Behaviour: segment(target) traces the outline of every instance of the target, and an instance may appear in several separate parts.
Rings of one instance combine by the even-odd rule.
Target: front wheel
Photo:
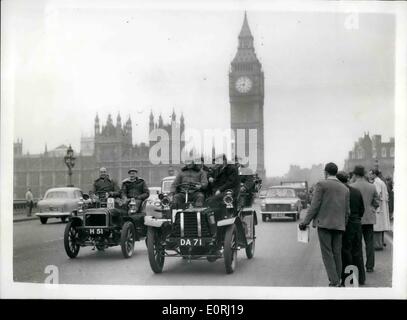
[[[77,244],[78,231],[76,227],[71,223],[73,222],[69,222],[66,226],[64,234],[64,244],[65,250],[67,254],[70,258],[74,258],[78,255],[80,247],[78,243]]]
[[[132,222],[128,221],[126,221],[123,226],[121,234],[121,242],[120,240],[122,253],[125,258],[130,258],[133,254],[134,250],[135,236],[135,228]]]
[[[267,216],[263,214],[262,217],[262,221],[265,222],[267,221]]]
[[[63,217],[61,217],[61,222],[64,223],[66,222],[66,218],[68,217],[65,216]]]
[[[253,225],[253,240],[245,249],[247,258],[249,259],[253,258],[255,250],[255,225]]]
[[[48,219],[49,218],[44,217],[40,217],[41,224],[46,224]]]
[[[162,273],[164,263],[165,259],[165,255],[164,248],[159,244],[160,240],[158,234],[158,232],[152,227],[148,227],[147,234],[147,243],[148,255],[151,268],[152,269],[154,273]]]
[[[228,226],[225,233],[224,242],[224,258],[226,273],[229,274],[233,273],[236,267],[237,261],[237,235],[236,228],[235,224],[231,224],[233,225]]]

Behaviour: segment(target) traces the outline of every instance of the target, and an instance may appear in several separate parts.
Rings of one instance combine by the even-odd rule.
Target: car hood
[[[45,200],[40,200],[37,205],[40,207],[53,206],[62,206],[68,203],[73,203],[74,201],[74,199],[43,199]]]
[[[263,204],[290,204],[295,203],[300,199],[296,198],[267,198],[262,201]]]

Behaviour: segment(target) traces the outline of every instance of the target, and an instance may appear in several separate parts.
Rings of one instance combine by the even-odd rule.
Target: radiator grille
[[[107,222],[106,219],[107,215],[105,214],[85,214],[85,226],[107,226]]]
[[[285,211],[291,211],[291,205],[289,204],[266,204],[266,211]]]
[[[196,212],[185,212],[183,221],[184,225],[183,227],[184,233],[184,238],[195,238],[199,237],[198,232],[198,221]],[[211,235],[206,215],[201,213],[201,237],[210,237]],[[173,226],[173,237],[181,237],[181,212],[178,212],[175,217],[175,220]]]

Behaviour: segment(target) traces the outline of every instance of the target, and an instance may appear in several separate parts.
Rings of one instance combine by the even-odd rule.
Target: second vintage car
[[[46,191],[44,198],[38,202],[37,206],[40,211],[35,215],[39,217],[42,224],[46,224],[49,218],[56,218],[61,219],[63,223],[74,212],[78,211],[78,202],[83,196],[81,189],[73,187],[62,187],[60,188],[52,188]]]
[[[297,196],[295,189],[291,187],[277,186],[273,186],[268,189],[265,197],[262,201],[261,206],[262,222],[267,221],[267,219],[280,218],[291,217],[294,222],[299,219],[302,206],[301,201]]]

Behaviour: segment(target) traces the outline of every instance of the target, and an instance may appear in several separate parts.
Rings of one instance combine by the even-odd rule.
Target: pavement
[[[210,263],[205,260],[197,260],[189,262],[180,258],[166,258],[162,274],[154,274],[151,270],[144,241],[136,242],[134,255],[129,259],[124,259],[119,246],[110,248],[100,252],[89,247],[81,248],[77,258],[69,259],[64,250],[63,235],[66,224],[57,219],[51,219],[44,225],[35,220],[13,224],[14,250],[13,262],[14,270],[13,281],[24,282],[43,283],[48,275],[45,271],[50,264],[58,268],[59,284],[104,284],[155,285],[244,286],[321,287],[327,287],[328,281],[321,257],[316,229],[311,228],[310,242],[306,244],[297,242],[297,222],[281,220],[262,222],[258,216],[259,223],[256,227],[256,251],[253,259],[247,259],[244,250],[239,250],[237,268],[233,274],[226,275],[223,259]],[[376,261],[375,272],[367,274],[366,287],[390,287],[392,279],[392,237],[386,233],[387,245],[383,251],[376,251]],[[303,219],[305,209],[301,214]]]
[[[13,213],[13,222],[22,222],[27,221],[36,220],[40,219],[35,215],[35,212],[33,212],[31,216],[27,216],[27,214],[28,213],[24,212]]]

